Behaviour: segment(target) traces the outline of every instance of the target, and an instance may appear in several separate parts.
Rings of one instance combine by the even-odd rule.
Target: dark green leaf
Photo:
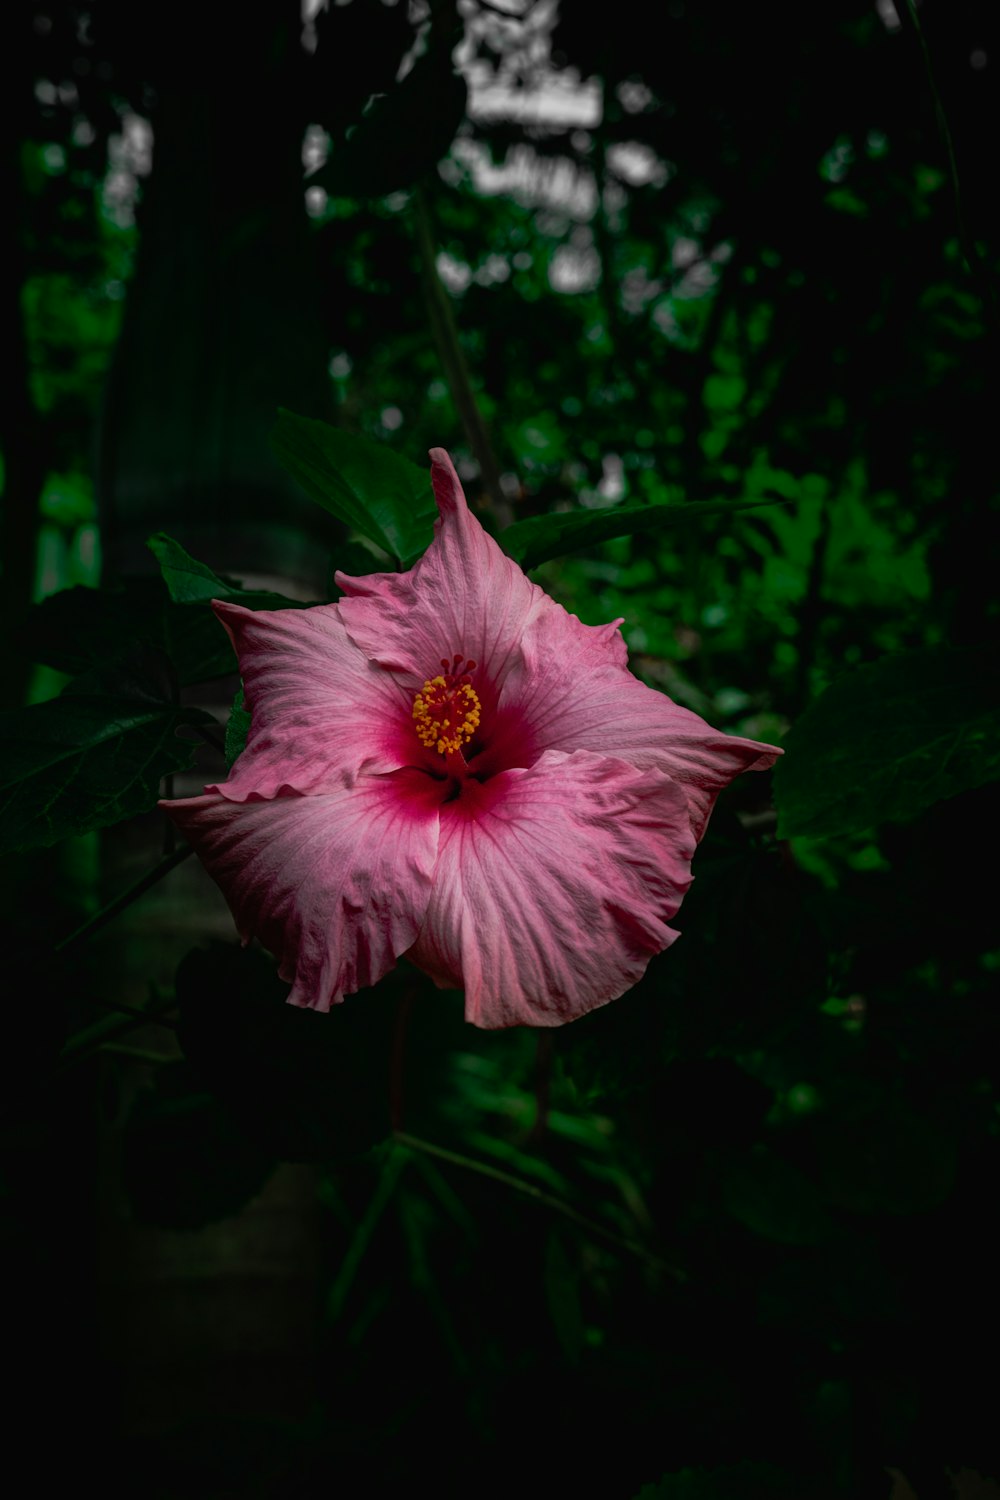
[[[330,161],[311,179],[336,196],[371,198],[410,188],[447,154],[466,110],[466,85],[463,77],[453,66],[448,38],[432,36],[432,44],[402,81],[376,99],[348,139],[335,147]]]
[[[404,568],[412,565],[432,539],[436,511],[429,474],[384,445],[282,409],[272,435],[272,446],[279,461],[315,501],[365,537],[396,557]]]
[[[157,1068],[154,1087],[138,1095],[125,1130],[122,1168],[124,1185],[134,1217],[140,1222],[181,1229],[196,1228],[236,1213],[261,1190],[276,1163],[245,1131],[213,1095],[203,1091],[188,1062],[176,1062]]]
[[[180,604],[207,603],[214,599],[226,599],[253,609],[307,608],[302,602],[268,590],[247,590],[237,581],[216,573],[205,564],[191,557],[177,541],[164,533],[156,533],[148,539],[147,544],[159,563],[162,576],[172,600]]]
[[[90,673],[71,682],[57,699],[0,714],[0,852],[53,844],[63,838],[106,826],[147,810],[156,802],[162,777],[191,765],[194,746],[176,737],[179,725],[214,722],[206,711],[174,705],[138,663],[131,670],[121,667]]]
[[[728,1211],[749,1229],[765,1238],[789,1245],[808,1245],[820,1242],[831,1229],[831,1222],[820,1193],[810,1180],[794,1166],[769,1148],[760,1143],[736,1161],[726,1177],[723,1194]]]
[[[251,724],[251,715],[244,705],[244,691],[241,685],[235,696],[225,734],[225,755],[227,770],[231,769],[245,747]]]
[[[319,46],[312,69],[312,87],[315,91],[315,118],[336,137],[360,120],[364,106],[370,97],[391,90],[402,58],[413,44],[414,36],[406,6],[390,7],[366,0],[359,3],[329,6],[319,10],[314,21]]]
[[[241,587],[235,580],[218,575],[209,567],[190,556],[183,547],[166,533],[157,533],[147,539],[147,546],[156,558],[171,598],[178,603],[201,602],[242,592]]]
[[[193,950],[180,964],[176,985],[180,1016],[180,1038],[185,1054],[204,1082],[231,1110],[241,1125],[265,1151],[283,1160],[330,1161],[356,1156],[386,1136],[389,1130],[387,1068],[395,1000],[389,986],[351,998],[326,1014],[287,1005],[288,986],[279,979],[271,961],[258,950],[220,944],[209,950]]]
[[[97,589],[80,586],[55,593],[27,610],[18,637],[18,646],[30,660],[43,663],[73,676],[126,658],[138,641],[165,650],[161,616],[170,602],[161,579],[152,576],[147,578],[127,577],[116,588]]]
[[[237,668],[236,658],[228,635],[210,608],[181,605],[166,601],[160,623],[160,639],[163,649],[175,667],[180,685],[186,686],[234,674]]]
[[[499,540],[508,553],[528,569],[560,555],[626,535],[661,531],[674,526],[712,516],[783,503],[773,499],[762,499],[734,501],[704,501],[684,503],[623,506],[598,510],[554,513],[516,522],[501,533]]]
[[[987,650],[934,648],[892,656],[838,678],[808,709],[789,734],[774,778],[780,837],[824,837],[864,830],[885,820],[907,820],[936,802],[1000,777],[1000,678],[995,655]]]
[[[127,578],[115,589],[70,588],[51,596],[27,612],[18,642],[26,657],[74,675],[125,660],[139,642],[165,653],[173,664],[180,685],[185,686],[235,673],[237,663],[228,636],[206,603],[210,597],[230,598],[250,608],[302,607],[298,602],[279,595],[241,590],[222,581],[194,603],[175,603],[161,577]],[[174,586],[180,588],[184,574],[179,568],[171,573]]]
[[[689,1468],[664,1476],[659,1482],[646,1485],[635,1495],[635,1500],[787,1500],[800,1500],[805,1492],[801,1477],[769,1464],[746,1462],[717,1468]]]

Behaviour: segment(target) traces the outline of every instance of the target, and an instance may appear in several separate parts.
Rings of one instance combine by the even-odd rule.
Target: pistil
[[[441,672],[434,677],[426,680],[414,700],[412,713],[417,735],[423,745],[450,760],[458,759],[464,761],[462,750],[475,734],[481,719],[481,702],[471,683],[471,675],[477,664],[473,659],[466,660],[461,653],[455,653],[453,657],[440,659]]]

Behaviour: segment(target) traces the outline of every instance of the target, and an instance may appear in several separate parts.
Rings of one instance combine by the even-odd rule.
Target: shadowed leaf
[[[405,569],[423,553],[432,538],[436,509],[428,470],[423,470],[384,445],[282,409],[272,435],[272,446],[279,461],[314,500],[346,524],[396,557]]]
[[[0,852],[50,845],[61,839],[109,825],[149,809],[157,802],[161,778],[191,765],[195,746],[176,737],[178,726],[213,722],[210,713],[172,703],[137,662],[129,671],[125,667],[93,672],[71,681],[57,699],[0,714]]]
[[[516,522],[501,533],[499,539],[507,552],[528,569],[561,555],[626,535],[659,531],[712,516],[783,503],[777,499],[762,500],[714,501],[615,507],[601,510],[550,514]]]
[[[889,657],[839,678],[809,707],[787,737],[774,777],[780,837],[827,837],[866,829],[886,820],[907,820],[936,802],[1000,777],[1000,682],[995,655],[984,650],[932,648]]]

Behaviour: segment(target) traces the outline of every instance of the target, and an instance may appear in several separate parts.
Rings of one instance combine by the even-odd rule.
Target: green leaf
[[[161,615],[170,602],[160,578],[128,578],[112,589],[97,589],[79,586],[57,592],[27,610],[15,641],[25,657],[74,676],[126,658],[139,642],[165,650]]]
[[[225,733],[225,755],[227,770],[231,770],[232,766],[244,750],[251,725],[251,715],[244,705],[244,692],[242,684],[235,696]]]
[[[237,669],[236,656],[227,633],[208,606],[195,608],[166,601],[159,623],[159,644],[174,665],[180,686],[187,686],[235,674]]]
[[[931,648],[904,653],[860,668],[836,680],[806,711],[785,740],[785,754],[776,769],[775,788],[780,837],[825,837],[863,830],[886,820],[907,820],[938,801],[1000,777],[1000,682],[995,653],[980,649]]]
[[[282,409],[270,439],[277,459],[315,501],[359,533],[396,557],[404,569],[412,565],[432,540],[436,509],[428,473],[384,445]]]
[[[156,533],[147,539],[146,545],[156,558],[171,598],[178,603],[203,602],[241,592],[240,585],[233,580],[217,575],[211,568],[191,557],[181,545],[165,533]]]
[[[209,603],[213,599],[226,599],[252,609],[304,608],[309,606],[278,593],[266,590],[247,590],[237,581],[216,573],[207,565],[191,557],[178,542],[165,533],[156,533],[147,540],[147,545],[158,561],[162,576],[172,600],[179,604]]]
[[[620,536],[661,531],[677,525],[711,516],[736,512],[785,502],[771,498],[733,501],[704,501],[683,503],[623,506],[592,511],[554,513],[516,522],[501,533],[498,539],[510,555],[527,570],[567,552],[596,545]]]
[[[428,49],[403,80],[375,99],[347,140],[335,146],[330,161],[309,179],[335,195],[367,199],[409,188],[433,169],[449,149],[466,111],[466,86],[463,76],[452,66],[451,51],[457,37],[450,37],[447,30],[438,37],[436,21]]]
[[[664,1475],[660,1482],[645,1485],[633,1500],[787,1500],[802,1500],[803,1495],[814,1493],[812,1486],[804,1486],[800,1476],[767,1463],[744,1462],[717,1468],[690,1468]]]
[[[0,715],[0,852],[50,845],[61,839],[109,825],[149,809],[157,801],[161,778],[192,764],[194,745],[176,738],[179,725],[213,722],[210,713],[173,704],[138,661],[131,666],[90,673],[72,681],[58,698]]]
[[[19,648],[28,658],[74,675],[125,660],[139,643],[163,652],[172,662],[180,685],[185,686],[236,673],[236,659],[228,637],[206,602],[213,597],[229,598],[250,608],[304,607],[297,601],[275,594],[243,590],[220,579],[214,588],[208,585],[211,569],[201,575],[207,591],[200,599],[193,595],[198,586],[194,575],[190,581],[192,599],[178,604],[161,577],[129,577],[113,589],[72,588],[55,594],[28,610],[18,637]],[[166,544],[161,555],[170,559],[171,582],[178,593],[183,589],[184,569],[173,564],[188,555],[168,538],[156,538]]]

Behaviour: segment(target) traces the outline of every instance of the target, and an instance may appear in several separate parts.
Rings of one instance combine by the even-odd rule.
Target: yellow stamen
[[[424,746],[444,756],[458,752],[471,740],[480,723],[481,707],[479,697],[468,681],[456,680],[454,672],[425,680],[422,690],[415,697],[412,714],[418,738]]]

